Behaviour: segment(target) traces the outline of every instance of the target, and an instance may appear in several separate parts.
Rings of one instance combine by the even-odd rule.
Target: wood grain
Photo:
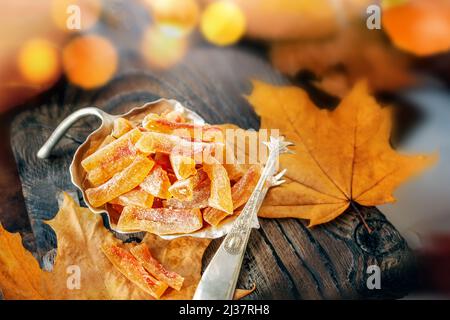
[[[33,105],[33,109],[23,112],[15,118],[11,126],[11,143],[17,163],[28,213],[37,241],[38,256],[42,257],[56,245],[54,233],[43,221],[52,218],[57,211],[56,195],[63,190],[77,192],[70,181],[68,168],[73,154],[79,143],[100,124],[94,119],[80,120],[60,142],[49,160],[37,160],[36,152],[59,122],[76,109],[88,106],[97,106],[110,113],[117,114],[161,97],[176,99],[202,116],[210,123],[233,123],[245,128],[258,128],[259,122],[254,112],[242,96],[251,90],[249,79],[254,78],[276,84],[286,84],[286,80],[270,67],[262,58],[242,48],[234,49],[223,49],[201,46],[190,51],[184,62],[167,72],[146,72],[134,67],[122,69],[115,79],[103,88],[93,91],[82,91],[62,81],[55,89]],[[415,268],[414,258],[403,238],[376,208],[360,208],[374,232],[369,235],[355,213],[349,210],[334,222],[310,229],[302,221],[295,219],[270,220],[262,219],[260,229],[253,232],[250,240],[238,286],[242,288],[249,288],[256,282],[256,291],[247,298],[254,299],[324,299],[347,298],[394,298],[403,296],[413,284]],[[381,268],[382,290],[368,290],[366,285],[368,265],[377,264]],[[214,240],[205,257],[205,266],[221,240]]]

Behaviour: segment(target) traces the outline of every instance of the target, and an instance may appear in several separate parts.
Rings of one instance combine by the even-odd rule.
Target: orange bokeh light
[[[429,0],[425,1],[415,0],[411,0],[388,6],[384,9],[382,19],[383,27],[395,45],[402,49],[420,56],[426,56],[449,51],[450,47],[450,2],[447,0]]]
[[[146,0],[149,6],[153,18],[157,26],[170,35],[176,36],[177,35],[185,35],[192,31],[197,24],[199,19],[199,15],[200,11],[199,6],[196,0]]]
[[[63,50],[63,67],[70,82],[86,89],[90,89],[101,86],[110,80],[116,71],[118,64],[118,55],[115,48],[108,39],[97,35],[84,35],[75,38],[68,43]]]
[[[53,43],[45,39],[37,38],[26,41],[20,50],[18,57],[18,68],[20,73],[25,80],[31,84],[36,85],[45,85],[55,80],[60,75],[60,61],[57,48]]]
[[[141,47],[142,55],[150,67],[157,69],[166,69],[171,67],[181,60],[186,53],[188,45],[187,39],[184,37],[171,36],[163,32],[158,28],[154,27],[150,27],[145,33],[142,40]]]
[[[205,38],[210,42],[216,45],[223,46],[230,45],[240,40],[244,34],[246,29],[246,18],[240,7],[236,4],[232,2],[224,0],[220,0],[212,3],[207,6],[202,15],[201,22],[201,31]]]

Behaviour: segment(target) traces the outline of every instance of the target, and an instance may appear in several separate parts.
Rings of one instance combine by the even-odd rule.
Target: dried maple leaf
[[[43,288],[44,280],[43,281],[44,274],[32,254],[23,248],[21,238],[19,234],[12,234],[6,231],[0,223],[0,290],[4,299],[45,299],[47,296],[47,288]]]
[[[293,76],[304,70],[312,72],[320,79],[314,83],[318,87],[338,97],[343,97],[356,82],[362,77],[369,79],[370,87],[375,90],[394,90],[413,83],[415,79],[409,70],[411,62],[408,57],[391,46],[383,38],[381,31],[369,30],[359,27],[349,27],[339,32],[336,36],[329,38],[309,41],[301,40],[286,42],[276,42],[272,44],[270,54],[272,64],[283,73]]]
[[[80,207],[65,193],[63,204],[55,218],[49,223],[56,232],[58,244],[55,266],[52,272],[42,271],[32,254],[24,249],[19,235],[9,233],[0,226],[0,287],[6,299],[153,299],[150,295],[144,292],[133,284],[118,271],[113,266],[101,251],[100,246],[106,241],[115,242],[127,248],[135,244],[123,244],[117,239],[103,225],[102,219],[99,215],[93,214],[89,209]],[[203,254],[210,241],[206,239],[182,238],[169,241],[152,235],[147,235],[143,240],[150,249],[154,257],[168,269],[181,275],[186,279],[180,292],[169,288],[161,298],[165,299],[188,299],[192,297],[200,277]],[[70,273],[74,268],[80,270],[80,289],[69,289]]]
[[[235,294],[234,292],[233,300],[239,300],[249,295],[254,292],[256,288],[256,284],[253,284],[252,288],[250,289],[236,289]]]
[[[317,108],[309,98],[306,92],[296,87],[278,87],[255,81],[253,91],[248,99],[261,117],[261,128],[277,129],[296,145],[294,155],[283,155],[280,160],[280,166],[287,169],[287,183],[279,187],[271,189],[259,214],[263,217],[277,218],[286,217],[296,217],[310,220],[310,226],[327,222],[342,214],[353,201],[367,207],[395,201],[392,193],[397,186],[410,176],[420,171],[435,161],[436,157],[420,155],[412,156],[401,155],[391,148],[389,142],[391,126],[391,108],[382,108],[368,93],[366,82],[359,82],[333,112]]]

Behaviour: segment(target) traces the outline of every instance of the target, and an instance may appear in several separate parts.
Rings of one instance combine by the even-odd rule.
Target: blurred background
[[[301,86],[327,106],[334,106],[359,78],[367,79],[373,92],[379,100],[396,108],[392,144],[404,151],[419,152],[440,151],[440,163],[418,179],[401,187],[397,194],[398,203],[379,207],[419,254],[422,268],[419,290],[409,297],[450,297],[450,33],[450,0],[442,0],[198,0],[3,0],[0,12],[0,119],[2,136],[8,137],[9,121],[24,108],[24,103],[67,82],[84,91],[96,90],[108,84],[126,67],[134,64],[158,75],[169,71],[182,62],[189,64],[189,52],[197,47],[242,48],[263,60],[292,83]],[[0,189],[4,190],[2,212],[18,210],[22,201],[20,187],[8,143],[1,145]],[[214,66],[204,65],[213,71]]]

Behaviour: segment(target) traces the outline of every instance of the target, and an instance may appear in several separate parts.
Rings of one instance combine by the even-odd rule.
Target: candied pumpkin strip
[[[129,146],[129,143],[134,144],[141,138],[142,134],[140,130],[136,128],[124,135],[118,139],[110,143],[104,147],[98,150],[88,157],[84,159],[81,163],[82,167],[87,171],[89,171],[97,167],[101,166],[106,165],[110,162],[116,161],[125,155],[127,150]]]
[[[134,206],[126,206],[123,210],[117,225],[118,229],[125,232],[142,231],[146,231],[158,235],[173,234],[186,233],[190,233],[202,228],[203,224],[202,215],[199,209],[182,209],[160,208],[153,208],[151,209]]]
[[[189,178],[187,179],[179,180],[173,183],[171,187],[169,189],[170,194],[176,199],[184,201],[187,201],[192,200],[193,196],[193,190],[194,186],[193,183],[193,179]]]
[[[175,208],[182,209],[187,209],[198,208],[200,209],[208,207],[208,200],[210,196],[211,183],[205,172],[199,170],[196,176],[189,178],[190,179],[199,179],[199,183],[193,183],[194,185],[192,193],[192,198],[189,200],[182,200],[175,197],[169,199],[164,203],[165,207]],[[177,192],[177,190],[172,190],[173,192]]]
[[[204,171],[208,174],[209,178],[211,181],[211,193],[208,202],[209,206],[225,212],[231,215],[233,212],[233,205],[231,193],[231,187],[229,178],[226,169],[214,158],[210,158],[209,161],[204,163],[203,166]]]
[[[112,142],[116,140],[115,138],[110,135],[107,135],[99,145],[95,147],[90,146],[92,147],[85,153],[85,158],[86,158],[102,148]]]
[[[144,119],[142,123],[143,127],[151,131],[169,134],[195,139],[200,141],[217,142],[224,142],[223,133],[221,129],[217,127],[209,125],[201,125],[192,123],[180,122],[171,121],[164,117],[160,116],[156,114],[148,114]]]
[[[102,142],[98,148],[98,150],[104,147],[112,142],[118,140],[111,135],[109,135],[105,137],[105,138]]]
[[[260,177],[261,169],[260,165],[252,165],[249,169],[239,181],[233,185],[232,190],[232,194],[233,208],[234,210],[240,207],[246,203],[250,197],[256,186]]]
[[[175,181],[169,189],[169,191],[174,198],[178,200],[185,201],[189,201],[193,199],[194,192],[194,188],[202,181],[207,177],[206,173],[202,170],[199,170],[193,175],[186,179]]]
[[[128,120],[124,118],[118,118],[114,120],[113,125],[113,130],[111,135],[116,138],[119,138],[134,128],[133,124]]]
[[[222,151],[222,163],[228,174],[230,180],[237,181],[246,173],[250,166],[247,164],[240,163],[237,158],[236,154],[238,146],[234,138],[226,137],[229,138],[225,142],[224,147],[219,151]]]
[[[132,141],[128,140],[126,145],[124,144],[120,149],[116,149],[118,155],[120,154],[115,161],[104,163],[98,167],[97,167],[87,172],[87,177],[92,186],[98,186],[102,184],[111,178],[115,174],[119,172],[128,166],[138,156],[139,152],[131,142]]]
[[[232,200],[233,202],[233,210],[235,210],[247,202],[251,195],[258,181],[260,174],[260,167],[257,165],[255,165],[250,167],[250,168],[239,181],[235,183],[231,189]],[[211,225],[216,226],[224,219],[230,215],[226,212],[222,211],[215,208],[207,208],[203,213],[203,219]]]
[[[125,206],[129,205],[133,205],[140,206],[146,208],[151,208],[154,200],[154,196],[140,188],[136,188],[110,201],[111,204]]]
[[[171,193],[169,191],[171,184],[170,180],[166,171],[159,165],[155,165],[146,178],[140,183],[140,187],[145,191],[156,197],[164,199],[168,199],[171,197]]]
[[[186,119],[184,117],[184,112],[183,112],[179,110],[172,110],[170,111],[165,111],[160,115],[164,118],[170,121],[175,122],[182,123],[186,122]]]
[[[152,153],[159,152],[169,154],[177,154],[191,157],[193,158],[197,155],[202,155],[202,153],[209,154],[215,149],[216,143],[192,141],[187,140],[181,137],[157,132],[142,132],[142,136],[136,144],[136,146],[142,153]]]
[[[165,283],[156,279],[148,273],[141,263],[128,251],[115,244],[103,243],[101,249],[110,262],[114,265],[114,267],[128,279],[144,291],[157,299],[160,298],[168,287],[169,286]]]
[[[223,163],[223,165],[227,172],[229,179],[233,181],[237,181],[245,174],[248,169],[246,165],[240,164],[231,164]]]
[[[124,169],[133,162],[133,161],[140,153],[134,144],[141,137],[141,133],[137,128],[136,130],[131,131],[120,138],[111,142],[82,161],[82,165],[87,172],[87,177],[93,186],[97,186],[105,182],[115,174]]]
[[[157,279],[165,283],[170,287],[178,291],[181,289],[184,281],[184,278],[175,272],[170,271],[165,268],[160,262],[153,257],[147,245],[143,243],[130,248],[131,254],[138,260],[149,273]]]
[[[147,176],[154,164],[154,161],[145,157],[139,156],[124,170],[118,173],[105,183],[97,187],[87,189],[86,194],[88,201],[93,207],[99,207],[125,193],[137,187]]]
[[[195,169],[196,164],[194,160],[190,157],[188,157],[181,155],[175,154],[171,154],[170,157],[170,162],[175,175],[179,181],[180,180],[185,179],[195,174],[196,172],[196,167]]]

